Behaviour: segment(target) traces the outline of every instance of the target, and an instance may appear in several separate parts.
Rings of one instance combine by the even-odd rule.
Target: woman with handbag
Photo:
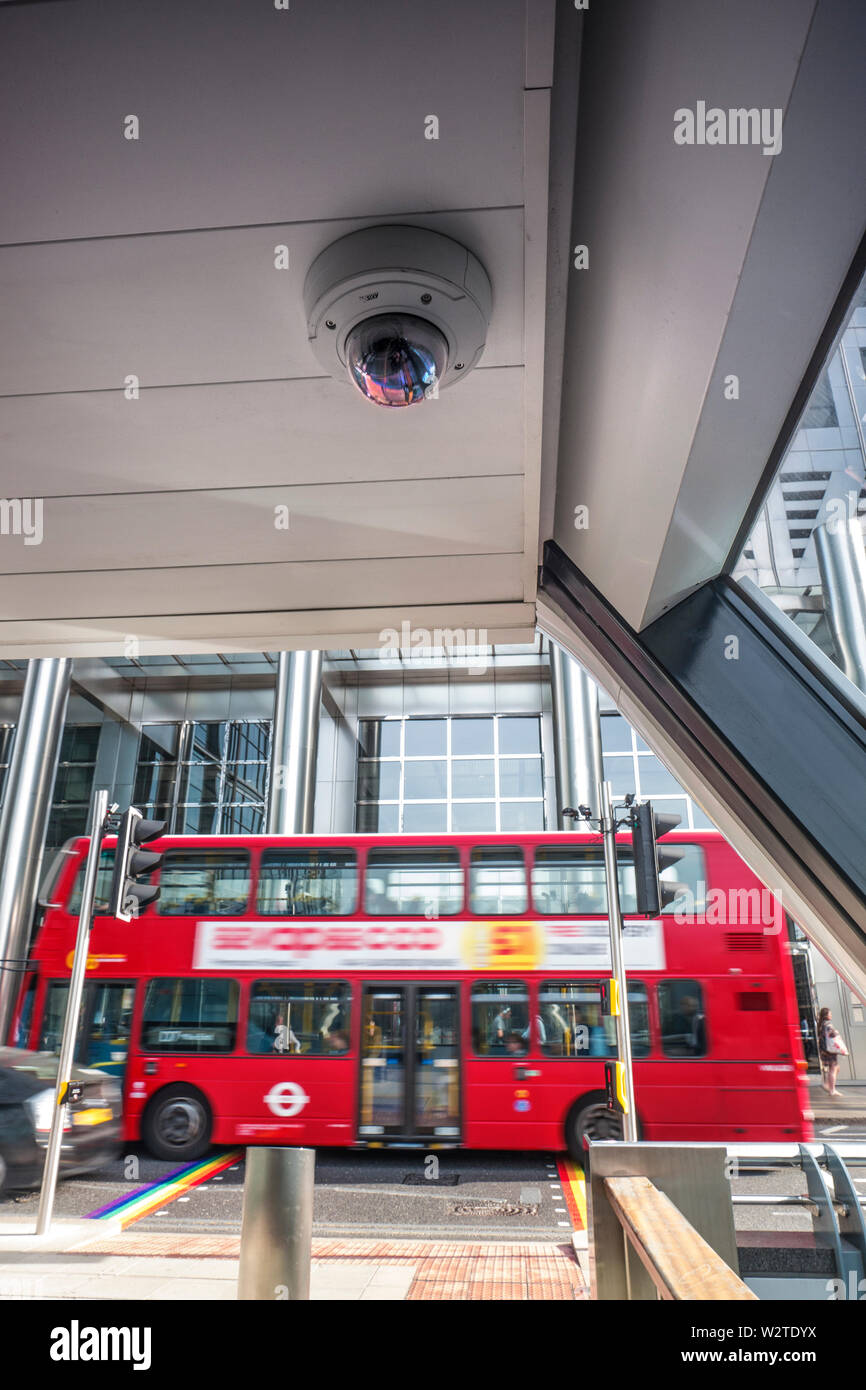
[[[831,1020],[832,1016],[829,1008],[825,1007],[820,1010],[818,1025],[819,1054],[822,1066],[826,1071],[827,1083],[821,1083],[831,1096],[837,1096],[841,1093],[836,1088],[836,1082],[840,1056],[848,1056],[848,1050],[841,1036],[833,1026]]]

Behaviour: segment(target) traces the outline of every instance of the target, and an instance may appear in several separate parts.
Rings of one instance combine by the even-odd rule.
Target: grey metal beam
[[[612,697],[617,706],[859,996],[866,998],[866,858],[863,854],[866,797],[866,699],[812,643],[753,586],[738,586],[727,580],[712,581],[638,636],[614,611],[554,544],[547,544],[540,582],[539,621],[541,628],[574,653]],[[724,657],[736,635],[738,659]]]

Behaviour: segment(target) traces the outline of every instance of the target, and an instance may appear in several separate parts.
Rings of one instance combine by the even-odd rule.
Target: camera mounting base
[[[484,349],[492,302],[491,283],[482,265],[467,248],[445,235],[420,227],[384,225],[365,228],[337,240],[320,253],[309,269],[303,290],[309,342],[319,362],[333,377],[350,383],[345,344],[351,331],[363,321],[378,315],[403,314],[426,320],[440,330],[448,344],[448,364],[438,384],[443,389],[466,375],[478,362]]]

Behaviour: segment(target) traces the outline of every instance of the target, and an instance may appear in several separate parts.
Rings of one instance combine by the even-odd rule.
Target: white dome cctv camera
[[[374,226],[345,236],[322,251],[305,277],[304,297],[309,340],[320,363],[336,378],[351,381],[366,398],[382,406],[397,407],[418,404],[466,375],[476,365],[484,349],[492,299],[491,284],[482,265],[470,251],[447,236],[421,228],[406,226]]]

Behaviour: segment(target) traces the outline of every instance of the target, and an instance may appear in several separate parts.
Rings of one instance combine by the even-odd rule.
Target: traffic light
[[[616,1017],[621,1013],[619,997],[619,988],[617,978],[611,977],[600,982],[600,1003],[601,1015],[609,1017]]]
[[[628,1114],[630,1109],[625,1078],[625,1068],[623,1063],[619,1061],[605,1061],[605,1086],[607,1098],[607,1109],[613,1111],[618,1111],[623,1114]]]
[[[136,808],[130,807],[123,815],[119,830],[109,904],[109,915],[127,922],[138,916],[140,911],[158,898],[160,892],[157,887],[139,883],[138,879],[152,872],[162,863],[163,855],[143,850],[139,847],[165,834],[166,821],[145,820]]]
[[[678,846],[658,846],[656,841],[680,824],[680,817],[670,814],[655,815],[650,801],[632,807],[632,831],[637,913],[656,917],[664,907],[676,899],[685,888],[679,883],[660,883],[660,874],[685,856],[685,848]]]

